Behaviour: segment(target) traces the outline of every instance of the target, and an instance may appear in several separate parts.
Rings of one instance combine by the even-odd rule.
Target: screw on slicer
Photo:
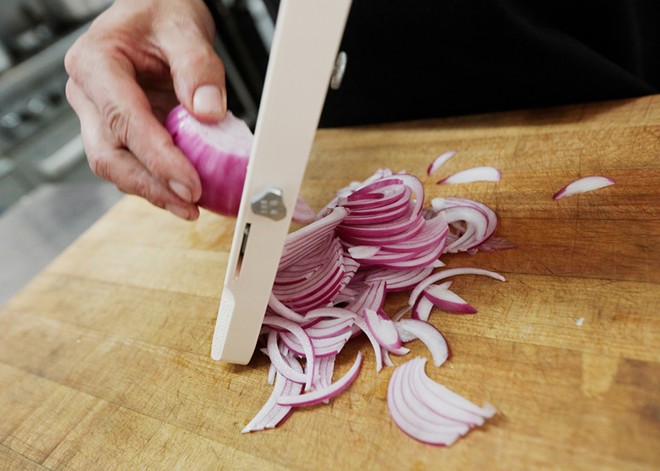
[[[286,215],[286,208],[282,199],[282,190],[275,188],[269,188],[253,197],[251,203],[251,208],[254,213],[277,221],[283,219]]]

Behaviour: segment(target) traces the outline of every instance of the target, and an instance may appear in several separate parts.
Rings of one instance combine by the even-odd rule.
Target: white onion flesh
[[[437,182],[437,184],[457,184],[477,182],[499,182],[501,178],[501,174],[499,170],[493,167],[487,166],[481,166],[479,167],[475,167],[457,172],[452,175]]]
[[[608,177],[600,176],[587,176],[574,181],[561,189],[553,195],[553,199],[557,200],[581,193],[603,188],[615,184],[615,180]]]

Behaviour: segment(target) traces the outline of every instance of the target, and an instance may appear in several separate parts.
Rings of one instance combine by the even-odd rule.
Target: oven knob
[[[21,116],[15,112],[10,112],[0,117],[0,129],[3,133],[8,135],[13,136],[21,124],[22,122]]]
[[[27,106],[27,111],[31,116],[35,117],[39,117],[43,115],[47,111],[49,107],[48,103],[41,97],[34,97],[28,101]]]

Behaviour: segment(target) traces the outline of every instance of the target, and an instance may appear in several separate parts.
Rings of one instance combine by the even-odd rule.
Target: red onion
[[[586,192],[606,187],[616,183],[613,179],[602,176],[589,176],[578,179],[567,185],[553,195],[553,199],[557,200],[577,194]]]
[[[172,137],[175,144],[194,166],[200,178],[202,189],[201,197],[197,203],[202,207],[221,215],[234,216],[238,214],[250,154],[253,142],[253,135],[246,123],[229,112],[221,122],[214,124],[202,123],[192,116],[182,105],[178,105],[166,116],[165,125]],[[298,197],[292,218],[295,222],[307,223],[316,219],[316,215],[303,199]]]

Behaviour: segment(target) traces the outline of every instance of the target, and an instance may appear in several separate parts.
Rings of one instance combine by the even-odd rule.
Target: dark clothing
[[[329,92],[321,122],[325,126],[369,123],[547,106],[621,98],[658,93],[660,89],[660,2],[656,0],[641,1],[557,0],[381,0],[377,2],[354,0],[342,45],[348,56],[347,69],[341,89]]]
[[[346,72],[340,90],[329,90],[320,126],[341,126],[579,103],[654,94],[660,92],[660,0],[354,0],[341,48],[348,56]]]

